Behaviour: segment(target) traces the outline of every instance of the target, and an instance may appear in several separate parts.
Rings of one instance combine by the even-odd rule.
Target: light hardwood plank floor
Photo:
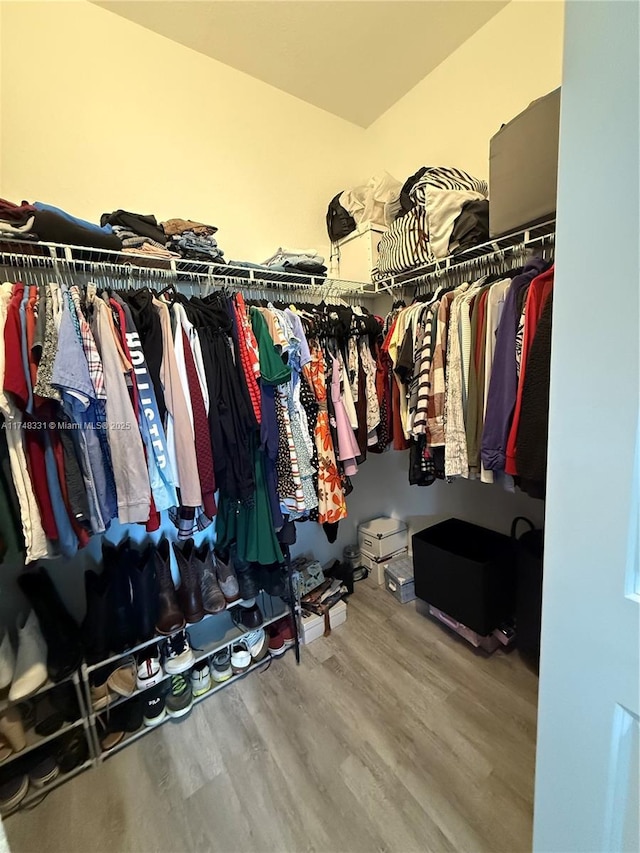
[[[347,623],[303,650],[303,663],[297,668],[292,654],[199,704],[188,718],[163,725],[103,764],[51,793],[37,808],[8,817],[5,825],[12,853],[182,853],[186,851],[225,853],[329,853],[416,852],[521,853],[530,850],[536,720],[537,679],[516,654],[483,655],[420,612],[416,602],[401,606],[383,589],[375,589],[360,583],[350,603]]]

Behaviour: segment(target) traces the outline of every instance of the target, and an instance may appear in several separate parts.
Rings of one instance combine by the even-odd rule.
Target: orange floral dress
[[[318,459],[318,523],[335,523],[347,517],[347,508],[340,475],[338,471],[330,429],[327,407],[327,396],[325,374],[325,364],[323,352],[316,342],[309,340],[311,360],[302,370],[314,393],[319,409],[315,427],[314,438]]]

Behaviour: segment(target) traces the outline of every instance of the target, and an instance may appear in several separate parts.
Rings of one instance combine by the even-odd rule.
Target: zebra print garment
[[[411,190],[411,197],[419,204],[425,205],[426,201],[426,191],[428,187],[436,189],[452,191],[465,191],[476,192],[484,197],[488,197],[488,186],[486,181],[478,179],[461,170],[451,167],[429,167],[427,171]]]
[[[455,220],[466,201],[488,197],[488,187],[486,182],[475,178],[464,171],[450,167],[430,167],[412,189],[410,194],[416,205],[403,216],[395,220],[380,241],[378,267],[374,274],[376,280],[427,264],[446,253],[448,242]],[[430,218],[438,224],[439,239],[434,251],[431,241],[429,223]]]

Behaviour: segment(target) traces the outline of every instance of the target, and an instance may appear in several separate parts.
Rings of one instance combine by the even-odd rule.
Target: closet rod
[[[65,264],[80,271],[87,271],[87,265],[100,265],[103,274],[107,269],[121,275],[135,276],[140,271],[172,275],[176,280],[193,279],[230,285],[236,287],[289,289],[300,291],[316,288],[322,288],[342,295],[375,296],[370,283],[348,281],[278,271],[271,272],[265,268],[246,267],[173,258],[169,259],[150,255],[134,255],[112,250],[40,242],[31,244],[4,239],[0,244],[0,265],[7,267],[31,266],[37,268],[36,259],[52,265]]]
[[[552,246],[555,236],[555,219],[547,221],[488,241],[484,243],[443,259],[434,261],[427,265],[395,275],[380,279],[372,286],[375,292],[391,292],[395,289],[428,284],[430,278],[437,276],[441,277],[450,271],[458,270],[462,275],[466,269],[477,266],[477,262],[496,260],[502,258],[506,259],[512,254],[524,253],[526,249],[550,243]]]

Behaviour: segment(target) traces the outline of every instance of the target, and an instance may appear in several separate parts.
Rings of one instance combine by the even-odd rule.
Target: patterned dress
[[[314,439],[318,457],[318,522],[323,523],[335,523],[347,517],[346,503],[342,488],[342,482],[337,466],[331,435],[327,407],[327,397],[325,373],[325,363],[322,350],[315,341],[309,341],[311,356],[311,362],[303,368],[304,375],[314,393],[319,408],[315,426]]]

